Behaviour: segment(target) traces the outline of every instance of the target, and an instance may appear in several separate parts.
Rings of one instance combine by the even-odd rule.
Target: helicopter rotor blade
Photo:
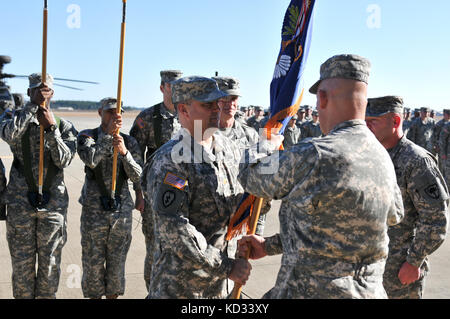
[[[54,80],[59,81],[67,81],[80,83],[95,84],[99,84],[101,83],[89,81],[78,80],[70,79],[58,78],[54,78]],[[24,75],[3,74],[11,78],[28,78],[28,76]]]
[[[80,83],[96,84],[100,84],[97,82],[88,81],[78,80],[69,79],[59,78],[54,78],[54,80],[63,81],[77,82]]]
[[[54,83],[54,84],[52,85],[57,86],[70,89],[81,91],[83,91],[83,89],[72,87],[64,85]]]

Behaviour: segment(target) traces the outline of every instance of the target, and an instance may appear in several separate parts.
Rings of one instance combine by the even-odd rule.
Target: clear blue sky
[[[215,71],[224,76],[234,76],[240,79],[242,92],[241,105],[256,105],[269,106],[269,87],[280,45],[282,20],[290,0],[174,0],[170,1],[128,0],[124,84],[124,104],[147,108],[161,100],[159,71],[163,69],[180,69],[187,75],[213,76]],[[438,110],[450,107],[450,92],[448,75],[450,71],[450,0],[436,0],[429,2],[414,0],[317,0],[311,49],[305,75],[305,85],[307,89],[319,78],[319,65],[334,54],[353,53],[369,58],[373,64],[369,87],[369,96],[402,95],[408,107],[428,106]],[[86,91],[81,92],[58,88],[54,99],[99,100],[105,96],[116,96],[117,84],[122,0],[49,0],[49,37],[48,72],[55,76],[98,81],[101,86],[81,85]],[[0,22],[2,33],[1,55],[11,55],[13,62],[5,67],[5,72],[27,75],[41,70],[42,20],[42,0],[2,1],[2,18]],[[67,22],[72,13],[66,11],[72,3],[80,7],[80,28],[69,28]],[[14,92],[26,92],[27,80],[8,80]],[[315,105],[315,96],[307,94],[302,103]]]

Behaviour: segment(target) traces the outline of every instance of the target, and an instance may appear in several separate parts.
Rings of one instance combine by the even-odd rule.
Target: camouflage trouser
[[[37,212],[34,210],[30,210],[22,206],[8,204],[7,227],[7,237],[12,263],[12,280],[13,294],[14,298],[27,299],[39,298],[48,299],[55,299],[60,277],[60,266],[62,249],[66,241],[66,211],[54,212]],[[37,272],[36,269],[36,260],[37,262]]]
[[[398,277],[399,272],[401,267],[405,261],[405,256],[396,256],[394,257],[390,256],[387,262],[383,280],[383,284],[388,295],[389,299],[419,299],[423,298],[423,294],[424,290],[426,277],[428,272],[428,266],[426,261],[420,270],[422,274],[419,280],[409,285],[403,285],[400,281]]]
[[[127,254],[131,244],[132,218],[132,211],[118,213],[106,212],[99,210],[93,210],[83,206],[81,218],[81,230],[82,262],[83,266],[82,287],[84,297],[89,298],[101,298],[102,296],[123,295],[125,290],[125,265]]]
[[[328,260],[321,258],[316,259],[312,258],[296,256],[292,258],[292,262],[298,261],[294,264],[284,256],[278,275],[276,285],[262,297],[268,299],[386,299],[387,296],[382,284],[382,277],[384,269],[385,260],[370,264],[360,264],[360,265],[348,263],[337,260]]]
[[[145,238],[146,250],[146,254],[144,264],[144,278],[147,290],[148,291],[150,284],[151,270],[153,262],[153,253],[155,244],[154,239],[154,230],[153,232],[154,222],[151,216],[151,212],[148,208],[148,204],[146,202],[144,212],[142,212],[142,230]]]

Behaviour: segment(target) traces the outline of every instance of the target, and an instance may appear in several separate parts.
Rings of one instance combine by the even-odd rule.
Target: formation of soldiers
[[[261,106],[239,109],[240,88],[238,79],[231,77],[184,77],[180,70],[161,71],[162,102],[142,111],[135,120],[129,134],[118,133],[124,124],[115,98],[104,98],[98,111],[101,123],[98,127],[78,132],[70,122],[53,115],[50,102],[53,95],[53,79],[49,74],[43,85],[40,74],[31,74],[28,95],[31,101],[19,109],[5,111],[0,119],[0,137],[9,144],[14,157],[8,185],[4,176],[0,182],[3,202],[7,206],[6,225],[13,272],[12,282],[14,298],[55,298],[59,281],[62,249],[66,241],[68,196],[64,181],[64,171],[77,153],[85,165],[85,180],[79,200],[81,204],[82,288],[84,297],[116,299],[125,292],[125,263],[131,240],[132,208],[141,211],[146,248],[144,276],[149,298],[229,298],[234,283],[245,285],[251,273],[251,265],[245,256],[250,248],[251,260],[277,254],[283,255],[276,283],[264,298],[421,298],[429,266],[428,257],[445,241],[448,225],[448,209],[447,166],[450,111],[445,109],[444,121],[434,124],[427,109],[422,109],[419,117],[410,122],[402,98],[395,96],[367,99],[367,90],[371,65],[367,59],[356,55],[333,56],[321,65],[319,80],[309,90],[317,96],[317,110],[305,104],[292,118],[282,135],[272,135],[269,140],[261,132],[270,117]],[[264,202],[256,233],[227,240],[228,224],[246,193],[263,198]],[[280,234],[263,238],[266,216],[273,200],[280,200]],[[37,187],[40,127],[44,127],[44,183],[42,196]],[[115,193],[111,192],[114,147],[118,155]],[[136,195],[134,203],[130,191],[131,184]]]

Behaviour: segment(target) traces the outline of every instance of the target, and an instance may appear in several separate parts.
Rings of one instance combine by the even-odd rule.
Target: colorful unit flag
[[[281,47],[276,64],[274,73],[270,88],[270,108],[271,116],[265,127],[267,130],[267,134],[270,138],[271,131],[282,135],[289,121],[298,110],[303,96],[303,81],[302,77],[308,55],[311,40],[312,28],[312,18],[315,0],[292,0],[286,12],[282,29],[282,36]],[[256,197],[245,193],[237,210],[231,219],[228,228],[227,241],[238,235],[249,231],[248,222]]]

